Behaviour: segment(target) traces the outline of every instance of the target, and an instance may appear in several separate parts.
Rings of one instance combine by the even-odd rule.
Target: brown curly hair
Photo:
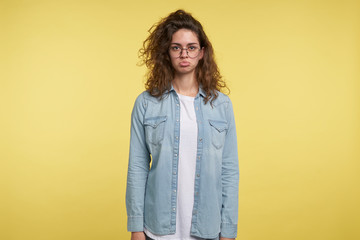
[[[147,78],[145,85],[146,90],[153,96],[161,98],[166,91],[170,90],[175,71],[172,65],[168,51],[170,46],[173,34],[181,29],[188,29],[194,32],[197,36],[201,47],[204,48],[204,57],[199,61],[195,71],[196,79],[198,83],[206,94],[205,100],[205,105],[210,99],[210,104],[216,99],[218,95],[217,91],[220,91],[225,88],[230,91],[220,73],[214,58],[214,53],[212,45],[206,35],[200,22],[193,18],[191,14],[180,9],[172,13],[155,24],[148,31],[150,34],[147,39],[143,42],[143,46],[139,51],[139,57],[141,60],[141,65],[145,64],[148,69]]]

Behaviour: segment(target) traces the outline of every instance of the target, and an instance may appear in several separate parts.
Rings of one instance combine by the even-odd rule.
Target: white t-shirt
[[[172,235],[154,235],[146,229],[144,231],[149,237],[158,240],[198,240],[199,238],[190,236],[191,223],[194,200],[194,187],[196,163],[197,145],[197,137],[198,129],[194,105],[194,97],[187,96],[178,94],[180,102],[180,134],[179,151],[178,174],[177,201],[176,226],[176,233]]]

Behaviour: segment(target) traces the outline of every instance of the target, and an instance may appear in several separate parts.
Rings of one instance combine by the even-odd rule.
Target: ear
[[[204,47],[202,47],[200,51],[199,58],[200,61],[203,57],[204,55]]]

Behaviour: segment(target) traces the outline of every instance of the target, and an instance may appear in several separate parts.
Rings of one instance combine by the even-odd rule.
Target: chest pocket
[[[167,118],[166,116],[156,116],[158,117],[153,117],[144,119],[144,123],[146,139],[147,143],[150,143],[156,145],[160,143],[163,140],[164,136],[164,131],[165,125]]]
[[[215,148],[220,149],[223,147],[225,140],[226,133],[228,128],[228,125],[226,121],[213,120],[209,120],[209,123],[211,127],[211,141]]]

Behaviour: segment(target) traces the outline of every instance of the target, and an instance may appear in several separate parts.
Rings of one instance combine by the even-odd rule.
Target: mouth
[[[186,67],[190,65],[190,63],[185,61],[181,62],[180,63],[181,68],[182,67]]]

